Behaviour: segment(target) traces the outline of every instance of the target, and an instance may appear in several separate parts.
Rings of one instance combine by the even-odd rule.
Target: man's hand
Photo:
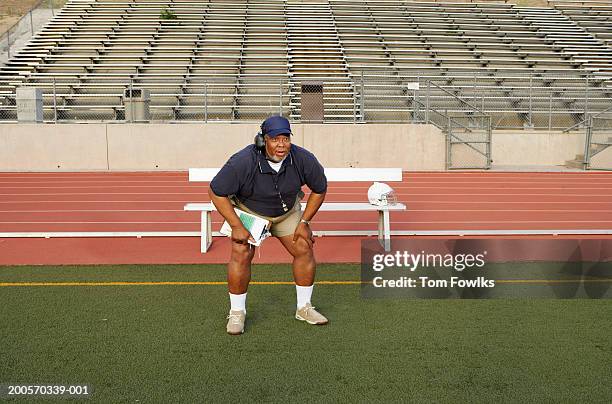
[[[222,197],[215,195],[210,186],[208,192],[212,202],[219,212],[232,228],[231,240],[239,244],[247,245],[250,239],[254,244],[255,240],[251,236],[249,231],[244,226],[235,212],[232,203],[228,197]]]
[[[255,241],[248,230],[242,225],[232,227],[231,239],[234,242],[245,245],[250,241],[254,243]]]
[[[311,221],[314,216],[323,202],[325,197],[325,193],[319,194],[311,192],[307,202],[306,206],[302,215],[302,219],[304,220]],[[294,232],[293,240],[294,244],[298,238],[303,238],[308,244],[311,249],[314,243],[314,238],[311,230],[309,224],[300,221]]]
[[[311,230],[309,225],[301,221],[296,228],[293,238],[294,244],[298,238],[303,238],[308,244],[311,249],[315,241]]]

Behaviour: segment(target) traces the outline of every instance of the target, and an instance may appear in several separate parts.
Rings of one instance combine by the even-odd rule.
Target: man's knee
[[[232,243],[231,260],[232,261],[239,264],[250,264],[254,255],[254,249],[249,245],[245,245],[234,243]]]
[[[311,247],[307,241],[300,237],[301,238],[298,238],[294,244],[294,254],[295,258],[299,258],[297,257],[304,258],[312,257],[314,256],[312,247]]]

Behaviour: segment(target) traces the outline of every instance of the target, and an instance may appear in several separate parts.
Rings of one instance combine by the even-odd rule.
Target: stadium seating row
[[[124,119],[123,92],[130,86],[150,89],[153,119],[258,120],[274,111],[301,118],[301,83],[312,81],[324,82],[325,120],[386,120],[399,111],[415,110],[415,100],[423,95],[406,90],[407,84],[432,79],[447,85],[456,95],[494,112],[523,114],[525,99],[531,99],[529,108],[564,110],[572,116],[588,107],[596,110],[610,103],[609,77],[612,72],[612,49],[606,46],[607,34],[602,27],[609,23],[610,14],[597,14],[597,18],[584,17],[572,7],[556,5],[557,9],[527,8],[498,2],[444,3],[377,0],[337,0],[304,2],[296,0],[209,0],[70,0],[57,16],[1,70],[0,96],[4,96],[0,119],[15,120],[15,88],[26,85],[44,89],[46,105],[56,104],[61,119]],[[456,110],[454,101],[430,88],[427,104],[440,110]],[[161,18],[166,9],[176,18]],[[601,6],[596,13],[612,12]],[[394,120],[405,119],[401,113]]]

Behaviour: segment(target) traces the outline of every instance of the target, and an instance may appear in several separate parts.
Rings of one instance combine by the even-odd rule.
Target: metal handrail
[[[20,19],[6,30],[0,34],[0,40],[2,40],[5,35],[6,34],[10,32],[10,30],[14,28],[19,25],[24,18],[31,12],[35,9],[39,7],[45,0],[40,0],[32,6],[28,11],[26,11]]]
[[[483,114],[483,115],[487,115],[486,112],[482,111],[481,109],[470,104],[470,103],[454,94],[451,92],[436,84],[430,80],[427,81],[432,84],[435,87],[441,90],[457,100],[463,103],[464,103],[475,110]]]
[[[582,125],[586,122],[591,118],[596,118],[601,115],[605,113],[612,112],[612,107],[610,107],[605,110],[601,111],[594,115],[588,114],[589,116],[578,123],[574,125],[563,130],[562,133],[566,133],[578,126]]]

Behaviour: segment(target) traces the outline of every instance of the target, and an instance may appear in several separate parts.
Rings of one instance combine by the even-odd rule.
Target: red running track
[[[577,230],[612,229],[612,173],[551,172],[543,173],[518,172],[404,172],[402,184],[393,184],[400,200],[408,206],[407,212],[391,212],[392,230]],[[115,173],[0,173],[0,232],[22,232],[199,231],[199,213],[182,211],[184,203],[208,201],[205,183],[189,183],[187,172]],[[196,237],[153,238],[126,238],[31,239],[21,238],[0,238],[0,264],[168,263],[226,262],[229,253],[227,239],[216,238],[211,251],[204,255],[199,253],[199,241]],[[320,212],[313,224],[313,230],[376,230],[377,214],[373,212]],[[317,259],[322,262],[357,262],[359,258],[359,239],[351,237],[324,237],[318,239],[316,245]],[[331,182],[326,201],[341,202],[365,201],[369,183]],[[275,241],[266,241],[256,262],[288,262],[289,258]],[[216,212],[213,216],[213,229],[219,230],[221,218]]]

